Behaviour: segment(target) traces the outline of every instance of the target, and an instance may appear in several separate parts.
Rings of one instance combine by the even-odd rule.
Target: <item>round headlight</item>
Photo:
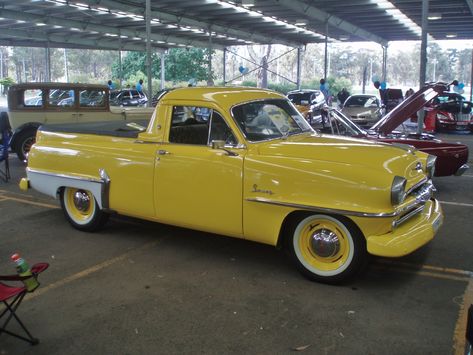
[[[397,205],[402,203],[406,197],[405,190],[407,180],[404,178],[399,176],[395,176],[392,184],[391,191],[391,201],[393,205]]]
[[[431,178],[434,176],[435,170],[435,165],[437,157],[432,155],[430,155],[427,157],[426,166],[426,172],[429,178]]]

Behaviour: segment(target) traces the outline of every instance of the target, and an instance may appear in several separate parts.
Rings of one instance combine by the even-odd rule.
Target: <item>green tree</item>
[[[199,48],[181,49],[183,48],[172,48],[167,53],[165,59],[165,74],[166,80],[175,82],[182,81],[187,81],[192,78],[198,81],[206,80],[208,76],[208,50]],[[137,72],[146,73],[146,53],[140,52],[128,52],[126,56],[122,59],[122,75],[125,81],[136,75]],[[160,78],[160,56],[154,52],[152,55],[152,77],[156,78]],[[115,79],[119,77],[119,63],[117,59],[113,62],[112,69],[112,75]]]

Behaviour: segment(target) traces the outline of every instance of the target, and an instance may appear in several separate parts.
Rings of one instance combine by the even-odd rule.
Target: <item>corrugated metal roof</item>
[[[213,48],[221,49],[225,47],[237,45],[279,43],[295,47],[311,43],[323,42],[326,28],[331,41],[373,41],[385,45],[390,41],[407,40],[420,40],[420,33],[422,0],[353,0],[349,1],[333,0],[254,0],[254,6],[242,6],[242,0],[229,1],[219,0],[152,0],[152,46],[156,49],[175,47],[208,47],[211,40]],[[144,50],[146,34],[145,13],[145,0],[0,0],[0,45],[107,49]],[[449,35],[455,35],[457,39],[473,39],[473,0],[429,0],[429,13],[440,15],[441,19],[429,21],[429,33],[433,39],[447,39]],[[303,20],[306,24],[300,25]]]

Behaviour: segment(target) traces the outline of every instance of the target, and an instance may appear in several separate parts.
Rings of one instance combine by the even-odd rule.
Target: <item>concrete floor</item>
[[[374,258],[365,273],[347,286],[329,286],[308,281],[299,274],[285,255],[271,247],[246,241],[115,216],[102,232],[93,234],[80,232],[70,227],[59,208],[58,202],[31,191],[23,194],[16,184],[24,174],[24,167],[13,155],[10,160],[13,178],[9,183],[0,182],[0,274],[15,272],[9,256],[17,250],[31,263],[47,261],[51,267],[40,276],[41,287],[26,299],[19,312],[32,333],[42,341],[35,347],[5,335],[0,336],[0,354],[192,354],[196,353],[211,354],[283,354],[297,351],[309,354],[444,354],[461,353],[465,322],[464,307],[473,302],[471,238],[473,227],[473,172],[467,172],[464,176],[435,179],[437,198],[444,202],[445,223],[432,243],[407,257],[396,259]],[[473,135],[441,135],[444,139],[468,143],[473,152]]]

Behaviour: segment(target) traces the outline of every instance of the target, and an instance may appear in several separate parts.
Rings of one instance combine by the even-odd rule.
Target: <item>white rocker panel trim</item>
[[[88,190],[93,194],[101,210],[102,209],[108,209],[108,199],[105,195],[105,191],[108,191],[108,186],[109,180],[104,178],[100,179],[96,179],[88,177],[75,176],[46,172],[27,168],[26,171],[30,186],[34,189],[40,192],[57,199],[59,189],[63,187],[69,187]]]

